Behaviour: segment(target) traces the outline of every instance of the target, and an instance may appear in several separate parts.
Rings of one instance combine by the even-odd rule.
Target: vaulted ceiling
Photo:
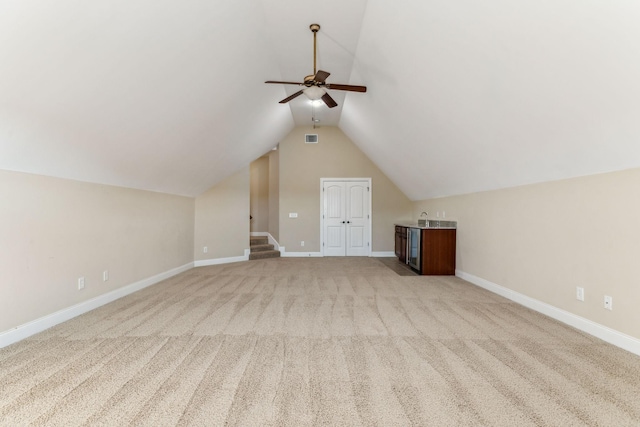
[[[581,0],[404,0],[396,3],[380,0],[326,0],[320,3],[307,0],[192,0],[28,1],[0,0],[0,168],[190,196],[201,193],[271,149],[296,126],[311,126],[312,113],[322,126],[338,126],[413,200],[479,191],[616,170],[640,167],[640,4],[634,0],[587,1]],[[311,23],[318,23],[318,68],[331,72],[328,82],[367,85],[367,94],[330,91],[339,107],[313,106],[303,95],[284,105],[277,102],[300,89],[296,86],[266,85],[265,80],[300,81],[313,70]]]

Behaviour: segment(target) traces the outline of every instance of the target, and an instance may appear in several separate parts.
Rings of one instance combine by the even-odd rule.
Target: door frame
[[[372,177],[365,177],[363,178],[320,178],[320,210],[319,214],[320,218],[320,248],[321,256],[324,257],[325,249],[324,222],[324,194],[323,189],[326,181],[341,181],[345,182],[366,181],[369,189],[368,207],[369,211],[368,225],[369,231],[369,240],[368,244],[367,257],[372,257],[372,235],[373,237],[372,219],[373,215],[372,210],[372,195],[373,191],[372,186]]]

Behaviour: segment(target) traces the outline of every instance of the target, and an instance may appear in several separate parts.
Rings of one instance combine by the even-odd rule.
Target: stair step
[[[274,245],[272,244],[260,244],[254,245],[256,244],[252,245],[251,245],[250,249],[252,253],[255,252],[260,252],[274,250]]]
[[[273,258],[279,258],[280,256],[280,251],[274,250],[268,250],[264,251],[252,252],[249,255],[249,260],[255,260]]]
[[[250,244],[251,246],[258,245],[268,244],[268,237],[264,236],[253,236],[255,237],[250,237]]]

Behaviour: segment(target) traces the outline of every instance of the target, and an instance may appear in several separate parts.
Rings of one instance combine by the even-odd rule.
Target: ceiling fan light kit
[[[321,70],[316,70],[316,52],[317,50],[316,35],[320,28],[320,24],[311,24],[309,27],[313,34],[314,39],[313,44],[314,48],[313,57],[314,55],[313,74],[305,77],[302,83],[297,82],[279,81],[267,81],[264,83],[273,84],[289,84],[294,85],[306,87],[278,102],[284,104],[303,94],[312,101],[317,100],[322,100],[330,109],[338,105],[332,97],[328,94],[327,89],[348,91],[365,93],[367,89],[366,86],[362,86],[342,84],[332,84],[326,83],[326,79],[330,76],[329,72]]]
[[[311,86],[304,89],[303,88],[303,93],[311,100],[316,101],[314,100],[319,100],[323,97],[322,96],[326,94],[326,90],[320,87],[316,86]]]

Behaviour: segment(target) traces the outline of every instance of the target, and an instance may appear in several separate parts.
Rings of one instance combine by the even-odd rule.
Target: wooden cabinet
[[[455,275],[456,249],[456,229],[423,229],[421,239],[421,273],[424,275]]]
[[[423,275],[455,275],[456,255],[456,228],[422,228],[420,231],[420,260],[418,263],[420,270],[415,269],[413,270]],[[407,227],[395,225],[395,253],[401,263],[407,263]]]
[[[406,263],[407,234],[407,228],[400,226],[395,226],[395,253],[396,255],[402,263]]]

